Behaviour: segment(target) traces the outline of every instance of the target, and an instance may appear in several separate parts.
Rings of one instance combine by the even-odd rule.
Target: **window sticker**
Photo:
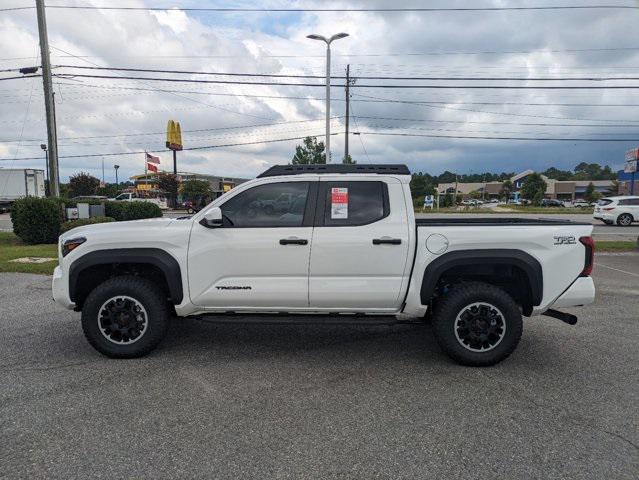
[[[348,188],[340,188],[336,187],[331,189],[331,219],[348,219]]]

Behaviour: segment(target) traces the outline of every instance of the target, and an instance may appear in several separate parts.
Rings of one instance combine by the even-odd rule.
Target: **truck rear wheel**
[[[523,330],[522,316],[519,307],[508,293],[493,285],[477,282],[467,282],[454,287],[439,300],[433,315],[433,325],[436,338],[441,348],[454,360],[461,364],[471,366],[490,366],[502,361],[512,353],[518,344]]]
[[[146,355],[158,345],[166,334],[170,316],[166,296],[151,282],[143,278],[132,276],[120,276],[109,279],[97,286],[85,300],[82,311],[82,325],[85,336],[91,345],[102,354],[114,358],[134,358]]]

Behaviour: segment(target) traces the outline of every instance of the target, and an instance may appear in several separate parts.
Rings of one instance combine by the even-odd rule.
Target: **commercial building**
[[[178,172],[177,177],[180,182],[195,180],[207,181],[210,185],[214,198],[216,198],[240,184],[248,180],[248,179],[210,175],[190,172]],[[163,174],[150,172],[146,174],[135,175],[130,178],[134,183],[136,189],[149,191],[151,193],[158,192],[158,177]]]
[[[592,183],[596,191],[603,195],[607,195],[616,189],[614,180],[557,180],[541,175],[547,186],[545,194],[545,198],[567,201],[572,201],[583,198],[589,184]],[[473,192],[478,192],[484,199],[500,198],[503,184],[503,182],[488,182],[470,183],[455,182],[439,184],[436,188],[439,195],[454,194],[457,189],[458,195],[469,196]],[[513,196],[516,201],[519,197],[519,193],[523,184],[530,174],[536,173],[532,170],[526,170],[510,178],[513,185],[512,190]]]

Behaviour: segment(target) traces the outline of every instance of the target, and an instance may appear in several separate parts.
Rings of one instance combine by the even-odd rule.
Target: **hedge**
[[[116,220],[111,217],[102,216],[98,216],[87,219],[80,219],[72,220],[62,223],[60,229],[60,233],[64,233],[74,228],[82,226],[94,224],[114,222]]]
[[[60,228],[64,218],[62,204],[58,201],[46,198],[26,197],[17,200],[12,204],[11,217],[14,232],[24,243],[33,244],[56,243],[60,232]]]
[[[127,202],[125,201],[110,201],[105,203],[105,214],[107,217],[111,217],[117,221],[123,221],[149,218],[162,217],[162,212],[159,206],[152,202],[138,201]]]

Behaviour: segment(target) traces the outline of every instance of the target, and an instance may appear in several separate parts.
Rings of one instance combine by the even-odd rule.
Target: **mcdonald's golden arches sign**
[[[182,150],[183,148],[180,123],[169,119],[167,126],[167,132],[166,147],[172,150]]]

